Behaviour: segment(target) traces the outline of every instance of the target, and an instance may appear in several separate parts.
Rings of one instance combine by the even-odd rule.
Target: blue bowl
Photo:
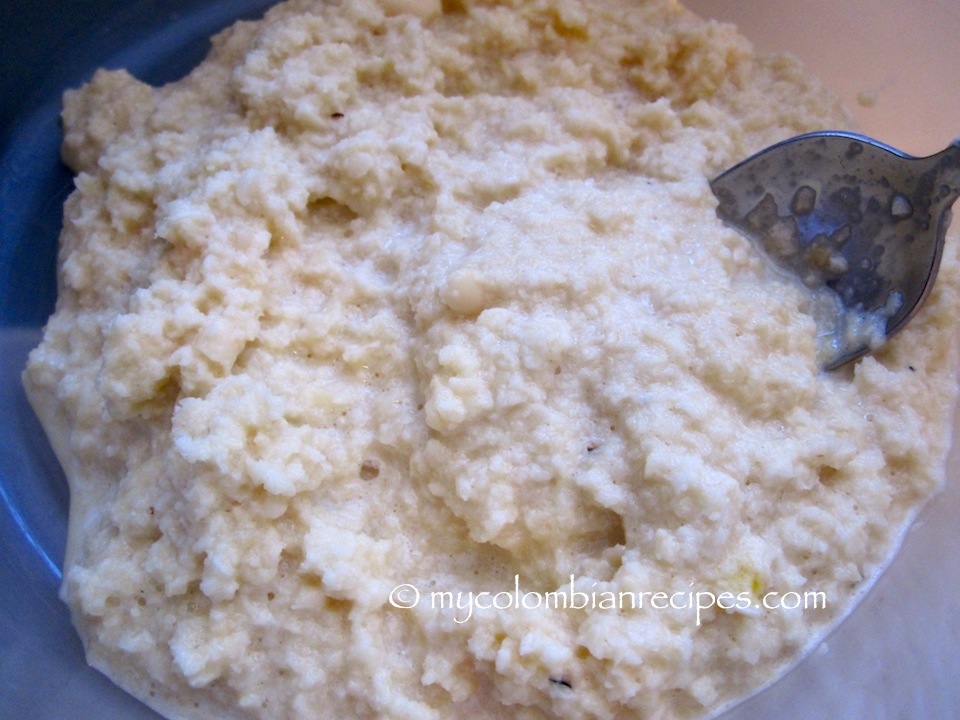
[[[26,399],[19,379],[29,351],[39,342],[43,325],[54,309],[56,297],[55,266],[63,203],[72,188],[72,175],[60,161],[61,129],[59,119],[62,92],[85,83],[98,67],[125,68],[140,79],[155,85],[178,79],[203,59],[209,47],[209,37],[236,19],[261,15],[270,0],[218,0],[199,4],[194,0],[99,0],[15,3],[5,0],[0,11],[0,271],[0,479],[0,718],[70,719],[75,718],[160,718],[85,664],[82,646],[70,623],[69,612],[58,596],[66,534],[69,496],[64,475]]]

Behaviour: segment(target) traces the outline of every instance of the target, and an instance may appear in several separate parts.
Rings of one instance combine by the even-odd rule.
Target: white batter
[[[750,243],[718,222],[708,179],[746,155],[785,137],[848,122],[836,103],[792,60],[758,58],[731,27],[698,20],[673,2],[399,0],[293,1],[218,35],[210,58],[182,82],[152,89],[121,71],[104,72],[65,98],[65,159],[79,174],[65,213],[58,307],[27,367],[25,382],[71,482],[71,518],[63,590],[93,664],[160,712],[179,718],[698,718],[766,683],[844,611],[885,562],[911,512],[942,483],[950,407],[956,392],[957,239],[950,240],[934,296],[920,315],[881,352],[835,374],[817,372],[813,319],[802,289],[777,277]],[[619,600],[647,592],[645,607],[492,608],[486,600],[503,591],[532,599],[577,590]],[[653,596],[698,592],[738,598],[731,608],[655,607]],[[827,608],[766,609],[759,603],[770,593],[823,593]],[[470,611],[431,603],[445,593],[474,593]]]

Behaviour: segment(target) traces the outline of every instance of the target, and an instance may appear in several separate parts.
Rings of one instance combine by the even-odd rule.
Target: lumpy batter
[[[918,317],[880,352],[836,373],[818,372],[813,320],[804,291],[773,272],[752,244],[719,222],[707,178],[763,146],[802,132],[848,124],[837,104],[791,59],[758,57],[732,27],[700,20],[673,2],[400,0],[292,1],[217,35],[208,59],[182,81],[153,89],[122,71],[103,71],[64,99],[64,157],[78,175],[64,215],[57,308],[25,372],[25,385],[70,479],[71,513],[63,589],[92,664],[159,711],[176,718],[691,718],[703,716],[768,682],[837,619],[883,566],[915,508],[941,484],[955,382],[958,264],[951,240],[934,295]],[[575,590],[617,600],[647,592],[645,607],[519,607],[509,597],[556,597]],[[736,607],[654,607],[651,592],[678,598],[693,591],[738,597]],[[826,608],[764,609],[766,595],[823,592]],[[471,613],[443,602],[473,592]]]

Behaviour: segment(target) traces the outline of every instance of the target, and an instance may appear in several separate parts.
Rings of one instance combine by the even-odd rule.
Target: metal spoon
[[[778,266],[797,276],[813,291],[820,363],[825,370],[835,369],[876,349],[913,317],[930,292],[940,264],[945,234],[951,218],[951,206],[960,194],[960,139],[936,155],[917,159],[860,134],[830,131],[802,135],[770,147],[717,176],[710,185],[719,202],[717,213],[722,220],[759,244]]]

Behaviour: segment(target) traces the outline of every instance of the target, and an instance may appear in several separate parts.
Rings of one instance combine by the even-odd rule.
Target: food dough
[[[153,89],[122,71],[103,71],[64,98],[64,157],[78,175],[64,214],[57,308],[24,374],[26,387],[71,482],[71,512],[63,591],[93,666],[170,718],[699,718],[770,681],[845,612],[886,562],[914,511],[943,481],[950,411],[956,391],[957,238],[948,242],[936,290],[919,316],[883,350],[833,374],[817,371],[813,317],[803,290],[780,277],[749,242],[719,222],[707,179],[763,146],[802,132],[849,124],[836,102],[791,59],[759,57],[731,26],[703,21],[669,1],[294,0],[217,35],[208,59],[180,82]]]

